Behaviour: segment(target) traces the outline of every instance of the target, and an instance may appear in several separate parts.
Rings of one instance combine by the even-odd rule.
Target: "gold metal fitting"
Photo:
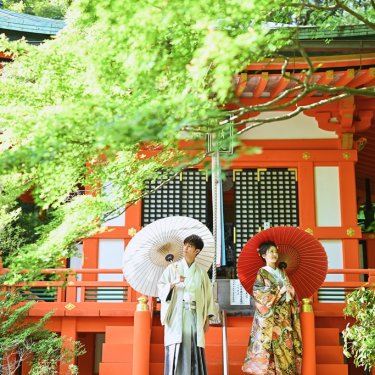
[[[66,309],[70,311],[76,308],[76,307],[73,303],[69,303],[64,306],[65,308]]]
[[[303,302],[302,309],[303,312],[313,312],[313,308],[311,302],[312,301],[308,298],[303,298],[302,301]]]
[[[137,299],[138,301],[137,308],[136,306],[136,311],[149,311],[148,302],[148,298],[146,296],[142,296]]]

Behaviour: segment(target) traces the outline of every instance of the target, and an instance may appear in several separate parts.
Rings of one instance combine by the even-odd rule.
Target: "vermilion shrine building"
[[[262,125],[243,134],[240,138],[245,146],[261,146],[264,152],[254,155],[242,154],[234,160],[227,172],[227,180],[223,183],[224,197],[224,214],[227,248],[227,265],[218,269],[219,299],[227,311],[226,326],[212,326],[207,334],[206,355],[210,375],[227,374],[234,375],[241,374],[241,364],[245,354],[252,318],[248,312],[248,300],[235,279],[236,258],[249,238],[265,226],[291,225],[300,227],[319,239],[327,252],[329,263],[327,279],[320,291],[312,299],[313,312],[306,312],[304,333],[305,359],[310,365],[304,369],[304,374],[335,375],[364,373],[345,362],[340,344],[340,331],[348,324],[343,315],[345,293],[371,279],[375,282],[375,233],[362,233],[357,220],[358,207],[365,203],[367,178],[367,197],[372,183],[371,202],[375,202],[374,190],[375,98],[352,96],[304,112],[291,119]],[[81,375],[132,375],[161,375],[163,371],[163,330],[159,323],[158,305],[154,299],[138,304],[140,311],[136,311],[138,294],[123,279],[121,267],[124,248],[134,234],[144,226],[159,218],[176,215],[191,216],[210,226],[211,196],[209,177],[199,167],[184,172],[177,178],[129,209],[122,215],[106,223],[111,230],[84,240],[80,246],[82,258],[67,259],[67,266],[76,269],[76,276],[70,276],[65,290],[57,286],[53,295],[44,294],[46,286],[42,281],[35,285],[35,296],[41,301],[31,310],[30,319],[42,316],[52,309],[56,310],[48,328],[82,341],[88,353],[77,359]],[[331,35],[333,41],[328,45],[318,39],[310,40],[308,32],[301,39],[314,64],[320,66],[314,74],[314,82],[356,88],[375,85],[375,32],[359,26],[337,31]],[[264,103],[284,91],[291,83],[280,75],[282,60],[250,65],[236,77],[236,94],[242,104],[249,105]],[[301,79],[307,63],[295,56],[287,71]],[[27,36],[31,31],[4,24],[4,11],[0,9],[0,27],[8,33],[21,33]],[[317,102],[325,96],[315,92],[298,102],[299,106]],[[227,356],[229,373],[224,371]],[[25,364],[21,374],[29,373]],[[57,32],[51,29],[43,37]],[[30,16],[25,16],[31,22],[37,22]]]

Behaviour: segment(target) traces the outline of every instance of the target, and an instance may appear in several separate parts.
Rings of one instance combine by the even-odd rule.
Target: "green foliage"
[[[45,325],[48,320],[53,314],[53,311],[35,322],[27,319],[28,313],[35,302],[33,301],[26,302],[23,296],[16,292],[0,292],[0,359],[0,373],[4,375],[10,375],[15,374],[22,361],[29,362],[31,366],[30,375],[37,375],[58,374],[58,363],[69,363],[74,356],[82,355],[84,352],[83,346],[78,342],[71,342],[72,350],[67,349],[64,343],[66,339],[59,336],[55,333],[45,329]],[[71,374],[77,373],[77,366],[71,366]]]
[[[64,16],[71,1],[72,0],[3,0],[4,8],[13,11],[44,17],[56,19],[62,19]]]
[[[275,22],[308,26],[317,26],[330,31],[333,28],[344,25],[355,25],[362,24],[366,21],[375,22],[375,10],[370,1],[366,0],[303,0],[299,2],[286,2],[285,7],[272,12]]]
[[[358,224],[361,228],[363,233],[364,232],[375,232],[375,203],[370,203],[372,204],[364,204],[360,206],[357,215]]]
[[[365,370],[369,370],[375,366],[375,329],[374,325],[375,309],[375,294],[374,285],[367,288],[363,287],[355,290],[346,296],[346,303],[347,305],[344,310],[344,315],[355,318],[355,323],[346,325],[347,326],[343,332],[344,344],[344,353],[346,357],[354,357],[354,362],[356,366],[363,366]]]
[[[18,216],[11,221],[10,225],[5,225],[3,229],[0,232],[0,254],[3,258],[3,262],[6,266],[8,256],[13,254],[24,245],[33,243],[38,240],[45,224],[51,220],[52,216],[50,212],[40,210],[31,202],[26,203],[21,200],[16,200],[14,208]]]
[[[42,228],[35,242],[22,244],[7,265],[13,270],[8,282],[20,280],[19,271],[24,268],[37,269],[56,266],[59,260],[74,253],[74,243],[103,229],[105,220],[140,198],[145,179],[157,179],[165,168],[176,170],[195,165],[204,155],[204,143],[207,132],[220,133],[224,123],[228,123],[228,113],[222,109],[225,103],[236,102],[233,92],[233,75],[245,69],[247,64],[280,55],[281,48],[295,39],[297,28],[312,2],[295,3],[283,0],[261,1],[221,0],[190,1],[184,0],[133,1],[111,0],[78,0],[73,2],[66,15],[66,27],[55,38],[37,47],[28,46],[23,42],[12,43],[0,37],[0,52],[11,53],[16,59],[5,67],[0,79],[0,145],[0,228],[8,226],[22,214],[15,203],[18,196],[31,189],[38,209],[55,211],[52,220]],[[202,152],[192,160],[190,150],[176,152],[180,139],[192,140]],[[320,25],[320,19],[327,19],[327,11],[312,8],[310,19]],[[290,22],[294,27],[282,28],[270,32],[269,22]],[[74,193],[82,186],[90,186],[94,196],[78,196]],[[24,5],[33,11],[47,2],[24,0]],[[152,157],[138,158],[143,149],[151,150]],[[362,2],[355,9],[363,10]],[[104,187],[111,183],[111,192]],[[62,1],[49,4],[68,4]],[[234,144],[239,140],[234,134]]]

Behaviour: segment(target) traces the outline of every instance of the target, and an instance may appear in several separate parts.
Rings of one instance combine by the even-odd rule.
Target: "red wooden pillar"
[[[303,303],[301,315],[301,325],[303,344],[302,371],[302,375],[316,375],[316,351],[315,328],[315,318],[313,310],[310,299],[306,298],[302,299]]]
[[[98,267],[99,239],[97,238],[91,238],[83,240],[83,259],[82,268],[90,268],[95,269]],[[82,281],[97,281],[98,275],[96,274],[86,274],[86,273],[82,275]],[[85,296],[86,294],[85,287],[81,287],[81,302],[85,302]]]
[[[364,235],[363,233],[363,237],[366,241],[367,261],[367,268],[374,268],[375,270],[375,235],[373,234],[369,234],[365,233]]]
[[[314,166],[312,162],[299,162],[298,165],[298,178],[299,182],[298,186],[299,192],[298,196],[299,198],[299,224],[301,228],[305,229],[310,228],[314,228],[316,225],[315,205],[314,174]]]
[[[64,347],[71,350],[74,349],[74,340],[75,342],[77,338],[76,323],[77,325],[76,318],[74,317],[65,317],[62,321],[61,331],[61,335],[64,339]],[[65,375],[69,373],[69,364],[74,364],[76,359],[72,359],[70,362],[65,364],[61,363],[60,365],[59,374],[61,375]]]
[[[138,375],[149,375],[150,346],[151,332],[151,314],[148,308],[148,301],[147,297],[143,296],[138,299],[139,303],[138,303],[136,311],[134,315],[134,324],[133,359],[133,374]]]
[[[83,355],[78,357],[77,362],[79,369],[79,375],[90,375],[94,374],[95,349],[95,333],[87,332],[88,333],[83,333],[78,336],[78,340],[84,345],[86,353]]]
[[[30,362],[32,358],[30,357],[27,358],[22,361],[22,372],[21,370],[22,375],[28,375],[31,369],[31,367],[29,363],[29,360]]]
[[[16,366],[17,356],[16,352],[13,352],[9,351],[11,352],[6,352],[3,358],[2,359],[2,365],[4,369],[4,373],[6,374],[8,373],[12,373]]]

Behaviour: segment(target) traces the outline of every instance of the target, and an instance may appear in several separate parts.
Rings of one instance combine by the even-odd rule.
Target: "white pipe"
[[[223,321],[222,329],[223,349],[223,375],[228,375],[228,353],[227,338],[227,334],[226,315],[226,311],[224,310],[222,310],[222,323]]]

